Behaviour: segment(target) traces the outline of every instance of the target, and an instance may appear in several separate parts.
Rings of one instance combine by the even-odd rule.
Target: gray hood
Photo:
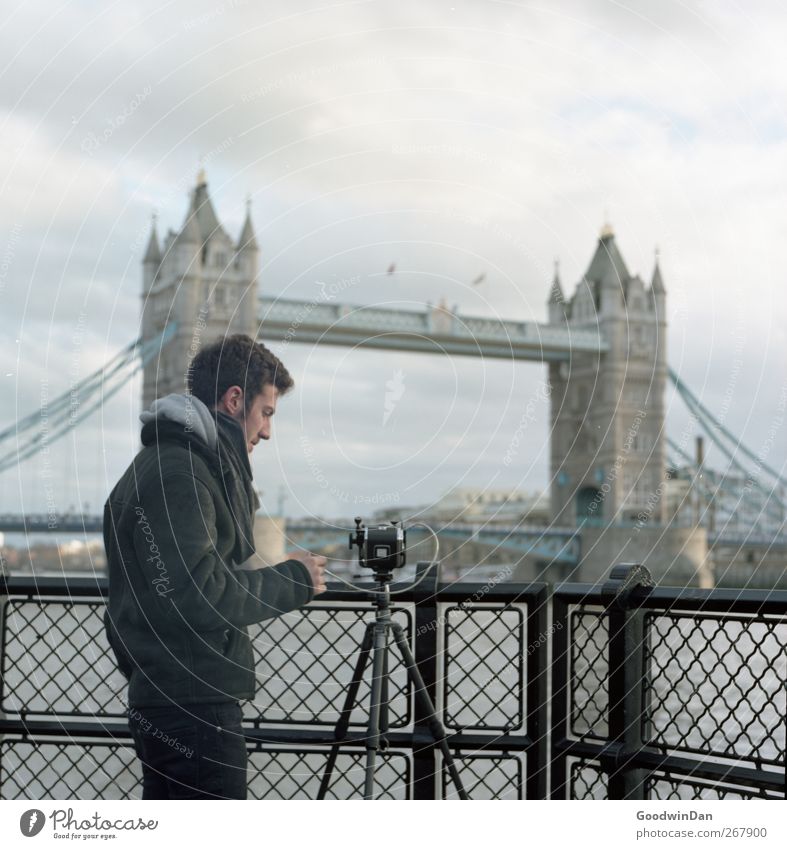
[[[192,432],[205,442],[211,449],[217,450],[218,436],[215,414],[200,400],[193,395],[172,393],[154,401],[149,408],[140,414],[140,420],[144,425],[158,418],[173,421],[183,425],[188,432]]]

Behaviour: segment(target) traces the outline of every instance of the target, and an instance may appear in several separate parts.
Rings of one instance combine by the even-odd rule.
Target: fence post
[[[553,634],[551,664],[550,668],[551,676],[549,700],[551,708],[550,749],[550,799],[566,799],[570,793],[567,781],[566,756],[564,752],[558,749],[558,742],[564,742],[568,739],[570,686],[568,677],[569,671],[570,644],[568,604],[557,591],[552,591],[552,612]]]
[[[2,702],[5,692],[5,683],[3,678],[4,658],[1,653],[5,650],[6,641],[5,628],[5,614],[9,593],[7,581],[9,574],[5,557],[0,546],[0,776],[2,772],[2,746],[5,736],[3,727],[6,716],[2,709]],[[0,799],[2,799],[2,789],[0,785]]]
[[[436,595],[439,578],[439,564],[437,564],[432,575],[425,578],[414,590],[415,609],[414,658],[424,682],[426,690],[437,710],[437,696],[438,628]],[[436,750],[430,726],[417,700],[414,700],[413,755],[413,798],[417,800],[434,800],[436,796],[436,784],[439,774],[436,759]],[[430,563],[418,562],[415,576],[419,578]]]
[[[608,615],[609,636],[608,655],[608,715],[609,743],[600,759],[602,768],[609,776],[608,799],[645,799],[647,771],[630,766],[632,756],[643,746],[642,733],[644,710],[643,700],[645,671],[644,664],[644,612],[638,608],[637,598],[646,589],[655,585],[649,571],[641,564],[623,563],[614,567],[601,589]]]
[[[527,733],[533,744],[527,755],[526,794],[528,800],[548,798],[548,764],[549,758],[548,737],[549,731],[547,721],[549,636],[554,633],[554,627],[549,631],[548,612],[548,593],[546,587],[531,598],[528,604],[527,626],[526,671]]]

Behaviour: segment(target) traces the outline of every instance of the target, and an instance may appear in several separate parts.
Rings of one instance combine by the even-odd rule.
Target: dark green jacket
[[[129,682],[128,702],[130,707],[251,699],[255,697],[254,657],[246,626],[295,610],[313,599],[313,587],[308,570],[302,562],[292,559],[271,567],[238,569],[238,555],[254,551],[242,530],[252,526],[253,513],[236,520],[242,510],[232,499],[231,471],[213,447],[182,422],[159,418],[146,424],[142,432],[143,447],[110,494],[104,509],[103,531],[109,571],[109,595],[104,620],[108,638],[119,667]],[[246,451],[243,432],[239,425],[232,435],[241,451]]]

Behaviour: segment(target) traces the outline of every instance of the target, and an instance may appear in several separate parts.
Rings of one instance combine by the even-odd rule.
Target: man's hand
[[[295,559],[305,564],[310,574],[314,588],[315,596],[326,591],[325,576],[324,572],[327,561],[326,557],[309,553],[304,551],[293,551],[286,554],[286,559]]]

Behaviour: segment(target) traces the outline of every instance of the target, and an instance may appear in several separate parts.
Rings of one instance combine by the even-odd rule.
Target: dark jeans
[[[162,707],[128,707],[128,720],[137,755],[143,765],[143,799],[246,799],[247,751],[242,731],[242,709],[237,701]]]

